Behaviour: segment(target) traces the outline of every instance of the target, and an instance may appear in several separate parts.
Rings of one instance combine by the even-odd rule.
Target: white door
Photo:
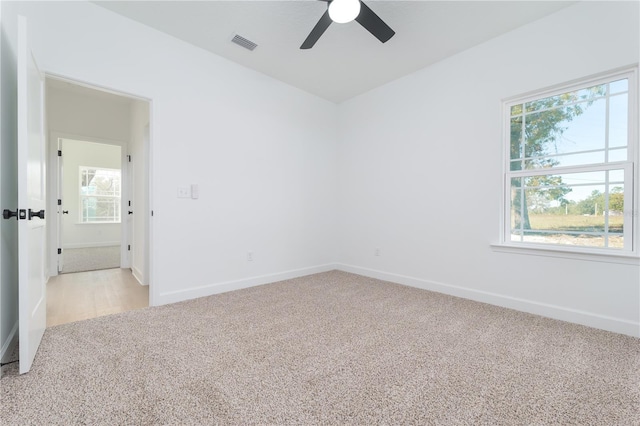
[[[57,272],[60,273],[64,270],[64,252],[62,243],[63,229],[63,214],[69,214],[68,210],[64,210],[63,183],[64,174],[63,165],[63,158],[60,154],[56,156],[57,162],[57,208],[57,232],[56,239],[57,243],[56,246],[58,251],[57,262]],[[63,152],[62,139],[58,137],[57,142],[57,147],[58,153]]]
[[[26,18],[19,16],[18,22],[17,80],[18,132],[18,203],[20,211],[20,217],[18,221],[19,267],[19,340],[20,374],[25,373],[29,371],[46,327],[45,226],[45,171],[46,160],[43,127],[43,77],[38,68],[28,44]]]

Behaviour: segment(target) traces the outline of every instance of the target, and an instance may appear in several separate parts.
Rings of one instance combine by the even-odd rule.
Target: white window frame
[[[79,178],[78,182],[79,204],[78,212],[79,210],[78,224],[86,225],[99,224],[118,224],[122,223],[122,192],[123,188],[122,177],[122,170],[104,167],[92,166],[79,166]],[[94,195],[90,195],[82,194],[82,186],[83,172],[87,170],[102,170],[116,172],[120,172],[120,194],[118,197],[114,196]],[[115,221],[84,221],[83,198],[85,197],[110,198],[120,198],[120,206],[117,210],[120,214],[120,220]]]
[[[503,129],[503,180],[500,228],[500,242],[492,245],[495,250],[537,255],[586,259],[609,262],[637,264],[640,257],[640,236],[638,220],[638,201],[640,197],[640,184],[638,180],[640,147],[638,139],[638,67],[634,66],[582,79],[504,100],[502,109]],[[617,80],[627,78],[629,83],[628,90],[629,95],[627,161],[583,165],[511,171],[510,145],[511,107],[516,105]],[[538,175],[553,175],[580,172],[612,169],[624,169],[625,224],[623,234],[625,245],[623,249],[603,248],[576,246],[545,243],[537,243],[511,240],[511,178]]]

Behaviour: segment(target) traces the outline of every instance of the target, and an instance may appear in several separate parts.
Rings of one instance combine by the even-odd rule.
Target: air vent
[[[245,48],[251,51],[253,51],[257,46],[257,44],[241,36],[236,34],[231,41],[236,44]]]

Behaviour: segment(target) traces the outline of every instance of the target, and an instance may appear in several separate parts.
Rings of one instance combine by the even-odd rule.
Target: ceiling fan
[[[389,40],[396,33],[364,3],[360,0],[320,0],[328,3],[327,9],[301,46],[300,49],[310,49],[316,43],[332,22],[341,23],[346,23],[355,20],[383,43]]]

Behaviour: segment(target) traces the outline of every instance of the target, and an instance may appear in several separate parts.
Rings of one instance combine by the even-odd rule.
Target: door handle
[[[128,211],[129,216],[130,215],[133,214],[133,211]]]
[[[5,219],[9,219],[12,217],[16,217],[17,220],[26,219],[27,215],[27,213],[25,209],[21,209],[14,211],[9,210],[4,208],[3,213],[3,218]]]
[[[5,219],[9,219],[13,217],[17,217],[15,218],[18,219],[18,210],[14,211],[6,209],[4,209],[3,212],[3,218]]]
[[[28,219],[31,220],[32,220],[33,217],[39,217],[40,219],[44,219],[45,217],[45,210],[41,210],[37,212],[35,212],[30,209],[28,211]]]
[[[70,212],[68,210],[64,210],[63,209],[62,214],[67,214]]]

